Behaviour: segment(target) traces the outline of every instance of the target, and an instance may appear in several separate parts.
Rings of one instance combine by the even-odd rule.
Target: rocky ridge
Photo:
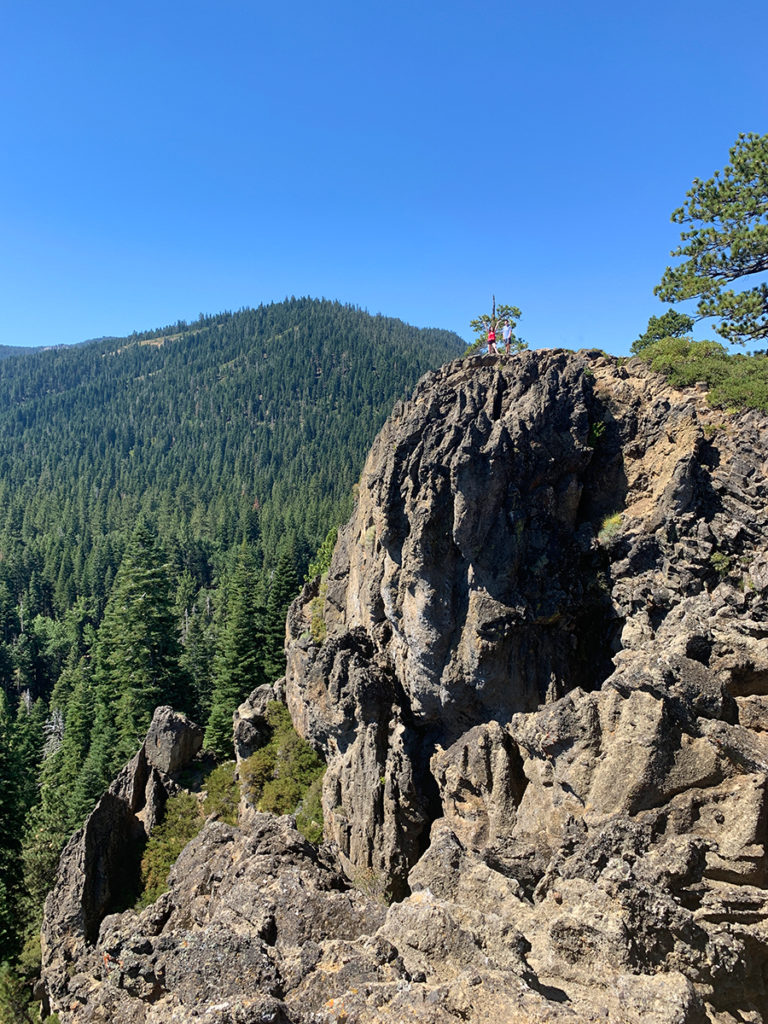
[[[759,414],[727,415],[709,408],[702,390],[674,391],[636,359],[622,366],[598,353],[551,351],[458,361],[426,377],[384,426],[366,463],[355,513],[339,538],[327,579],[309,584],[288,615],[286,697],[296,728],[323,752],[328,764],[323,794],[327,844],[317,851],[291,825],[243,806],[237,829],[212,820],[176,862],[168,892],[141,914],[111,915],[83,929],[65,968],[53,952],[79,925],[56,924],[55,907],[70,889],[78,842],[67,851],[44,929],[45,985],[62,1021],[324,1022],[595,1021],[691,1024],[768,1021],[768,902],[766,849],[768,757],[768,420]],[[258,744],[266,694],[257,694],[235,724],[245,753]]]

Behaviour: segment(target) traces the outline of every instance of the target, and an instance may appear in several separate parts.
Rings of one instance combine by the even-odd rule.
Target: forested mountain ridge
[[[72,559],[74,591],[104,599],[104,582],[116,569],[121,551],[110,551],[141,510],[156,515],[163,539],[181,542],[183,562],[199,561],[198,543],[230,546],[240,536],[261,533],[264,550],[273,550],[275,540],[293,532],[305,559],[324,536],[335,505],[348,499],[365,451],[394,402],[427,369],[460,353],[461,340],[445,331],[417,331],[396,320],[371,316],[335,302],[294,301],[208,318],[159,331],[44,352],[0,367],[0,541],[6,580],[12,563],[12,594],[16,602],[40,572],[40,555],[46,563],[46,580],[37,601],[55,608],[52,593],[67,552]]]
[[[285,612],[312,557],[328,533],[348,515],[355,481],[370,443],[397,399],[406,395],[424,372],[462,353],[465,344],[452,332],[420,329],[335,302],[293,298],[282,303],[178,323],[160,330],[51,349],[0,362],[0,962],[18,953],[22,932],[31,935],[62,846],[121,761],[137,749],[154,705],[169,702],[209,726],[209,747],[219,749],[213,721],[231,722],[232,708],[257,684],[282,672]]]
[[[0,345],[0,361],[15,356],[31,354],[40,351],[40,348],[36,347],[10,346],[6,345]]]

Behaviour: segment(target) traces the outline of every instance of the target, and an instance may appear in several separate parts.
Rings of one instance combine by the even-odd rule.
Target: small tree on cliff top
[[[496,325],[499,333],[497,341],[501,342],[501,328],[505,320],[509,320],[512,329],[511,346],[511,353],[520,352],[528,347],[526,342],[515,335],[514,330],[522,316],[520,309],[516,306],[500,303],[497,307],[494,296],[492,312],[482,314],[469,322],[474,333],[478,335],[477,339],[468,347],[467,353],[475,352],[486,344],[488,330],[492,322]]]
[[[670,309],[660,317],[650,316],[645,332],[632,343],[631,352],[637,354],[652,344],[667,338],[677,338],[689,335],[693,328],[694,322],[691,317]]]
[[[674,222],[693,227],[680,233],[683,243],[671,255],[686,258],[679,266],[667,268],[655,292],[663,301],[676,302],[698,297],[697,313],[700,318],[715,317],[721,319],[714,329],[727,341],[740,344],[768,337],[768,284],[764,282],[739,292],[723,287],[734,280],[768,272],[768,135],[740,134],[730,153],[730,163],[706,182],[695,179],[686,197],[686,203],[671,215]]]

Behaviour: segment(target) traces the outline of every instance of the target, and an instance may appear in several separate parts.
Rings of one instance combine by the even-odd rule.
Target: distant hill
[[[41,351],[41,347],[8,346],[6,345],[0,345],[0,361],[10,357],[18,355],[26,355]]]
[[[164,329],[38,352],[0,365],[0,591],[4,577],[15,602],[32,587],[31,608],[50,611],[58,577],[69,592],[103,598],[139,511],[151,513],[181,564],[189,566],[198,583],[209,579],[216,558],[245,536],[260,543],[268,563],[280,541],[289,536],[295,544],[301,569],[331,526],[350,510],[352,490],[368,448],[396,399],[408,393],[422,373],[462,353],[465,344],[453,332],[417,328],[335,302],[295,299],[281,303],[177,323]]]

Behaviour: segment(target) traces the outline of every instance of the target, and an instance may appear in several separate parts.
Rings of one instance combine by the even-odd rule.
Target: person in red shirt
[[[488,339],[488,354],[498,355],[496,345],[496,324],[491,320],[489,327],[487,341]]]

